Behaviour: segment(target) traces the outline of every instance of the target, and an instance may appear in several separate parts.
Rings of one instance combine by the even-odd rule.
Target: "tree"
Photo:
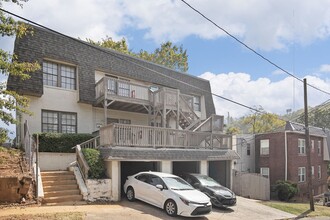
[[[147,51],[141,49],[139,53],[135,53],[128,49],[127,42],[123,37],[120,41],[115,41],[110,37],[108,36],[100,41],[94,41],[90,39],[86,39],[86,41],[92,44],[107,48],[113,49],[123,53],[131,55],[152,62],[162,65],[177,71],[186,72],[188,71],[188,58],[187,51],[183,49],[182,45],[179,47],[175,45],[168,41],[164,43],[162,43],[160,48],[155,49],[155,51],[151,53]]]
[[[320,108],[317,107],[313,109],[309,110],[308,115],[308,119],[309,125],[322,128],[330,128],[330,103],[327,103],[329,104],[319,107]],[[305,123],[304,112],[302,112],[300,116],[297,118],[297,122],[304,124]]]
[[[246,116],[242,119],[242,123],[247,126],[248,126],[248,131],[254,134],[259,133],[263,133],[273,131],[280,128],[284,126],[286,122],[284,120],[280,119],[278,115],[270,113],[266,113],[262,107],[261,106],[258,108],[259,112],[255,112],[247,116]]]
[[[6,90],[6,82],[0,82],[0,120],[9,126],[9,123],[16,123],[16,120],[13,114],[13,111],[18,111],[24,113],[28,113],[27,108],[28,104],[28,100],[26,97],[22,96],[15,92]],[[29,79],[29,72],[33,72],[39,69],[40,65],[36,62],[35,63],[21,62],[18,61],[18,57],[14,54],[7,52],[0,48],[0,74],[7,76],[9,73],[14,76],[16,76],[23,80]],[[8,16],[1,11],[0,12],[0,31],[1,37],[10,36],[22,37],[28,34],[32,34],[32,30],[31,27],[21,22],[15,21],[12,17]],[[2,2],[11,2],[18,5],[18,6],[22,7],[22,2],[26,2],[28,0],[0,0],[0,8],[2,8]]]

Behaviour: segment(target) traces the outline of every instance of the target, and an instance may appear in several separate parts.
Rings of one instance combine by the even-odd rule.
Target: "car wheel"
[[[176,203],[172,200],[167,200],[164,206],[165,212],[170,216],[176,216],[177,214],[177,207]]]
[[[129,202],[130,201],[131,202],[135,200],[135,194],[134,190],[131,186],[127,188],[126,196]]]

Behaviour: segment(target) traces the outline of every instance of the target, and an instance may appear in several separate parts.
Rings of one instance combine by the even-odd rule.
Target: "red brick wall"
[[[275,184],[277,180],[285,180],[285,155],[284,140],[285,142],[284,132],[278,132],[280,133],[262,134],[256,136],[256,172],[260,172],[260,167],[269,167],[270,171],[270,181],[271,185]],[[307,155],[298,155],[298,138],[304,139],[306,135],[302,134],[289,132],[287,133],[288,149],[288,180],[297,183],[299,188],[300,193],[303,197],[307,192]],[[311,140],[314,140],[314,152],[311,153],[311,165],[314,166],[314,172],[313,183],[314,195],[321,194],[326,190],[327,172],[327,161],[323,161],[323,137],[311,136]],[[260,140],[264,139],[269,139],[270,151],[270,156],[260,156]],[[298,183],[298,172],[298,167],[306,167],[306,180],[302,183]],[[318,155],[317,149],[318,141],[321,141],[321,155]],[[318,178],[318,166],[321,166],[321,179]]]

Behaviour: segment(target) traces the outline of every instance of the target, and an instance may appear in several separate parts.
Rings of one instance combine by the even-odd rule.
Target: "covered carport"
[[[173,166],[172,172],[174,175],[181,176],[181,174],[186,173],[200,173],[200,161],[173,161],[172,164],[172,168]]]
[[[146,171],[160,171],[159,168],[159,162],[153,161],[145,162],[147,161],[122,161],[120,162],[121,178],[121,187],[122,195],[124,195],[123,186],[126,180],[127,176],[129,176],[135,174],[139,172]]]
[[[209,175],[221,183],[221,179],[225,176],[226,185],[230,184],[231,179],[230,177],[231,163],[233,159],[238,159],[239,157],[235,151],[227,149],[172,149],[164,148],[120,147],[109,147],[107,148],[100,148],[101,153],[104,160],[109,178],[111,178],[111,183],[112,197],[113,201],[118,201],[121,199],[122,187],[128,175],[131,175],[141,171],[157,171],[179,175],[184,172],[195,173],[199,173]]]

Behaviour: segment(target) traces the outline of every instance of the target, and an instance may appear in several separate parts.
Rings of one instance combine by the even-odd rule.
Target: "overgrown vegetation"
[[[75,152],[75,149],[71,149],[76,145],[93,138],[93,135],[89,134],[77,134],[55,133],[39,133],[39,152],[52,152],[67,153],[71,153]],[[34,134],[35,139],[37,134]]]
[[[88,173],[89,178],[94,179],[100,179],[105,178],[105,170],[102,158],[100,156],[100,151],[95,149],[88,148],[84,148],[83,150],[82,148],[82,152],[90,168],[90,169]]]
[[[298,192],[297,184],[296,183],[292,183],[288,181],[279,180],[276,182],[276,186],[275,188],[277,192],[278,198],[282,201],[288,201],[295,196]]]

